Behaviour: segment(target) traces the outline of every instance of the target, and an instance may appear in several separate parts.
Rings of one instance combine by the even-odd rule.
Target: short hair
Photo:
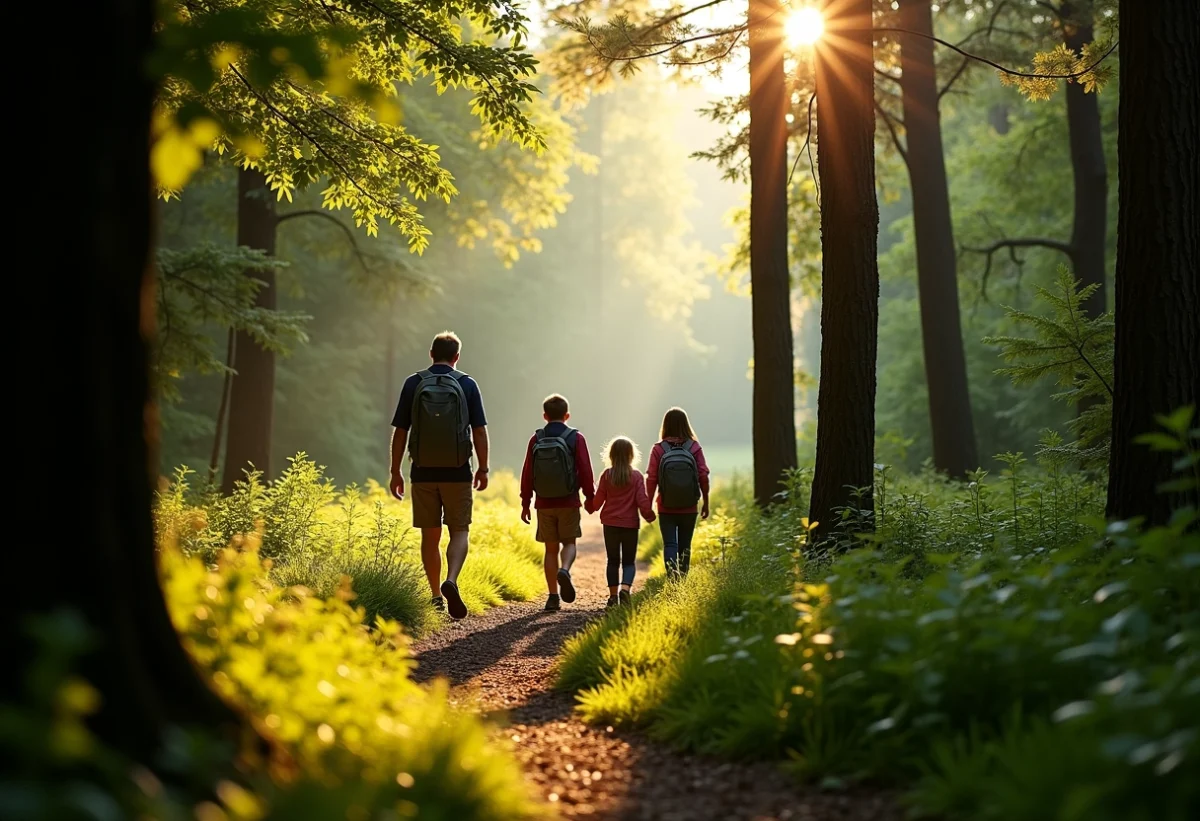
[[[551,420],[563,420],[566,416],[569,410],[569,405],[567,399],[559,394],[552,394],[545,399],[543,403],[544,414]]]
[[[449,362],[457,356],[461,349],[461,340],[453,331],[444,331],[433,338],[430,351],[431,358],[436,362]]]

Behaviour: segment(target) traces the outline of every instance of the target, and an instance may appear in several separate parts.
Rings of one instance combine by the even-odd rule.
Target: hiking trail
[[[573,574],[579,597],[556,614],[543,612],[544,598],[500,607],[447,626],[413,645],[419,682],[442,676],[452,683],[451,703],[481,707],[501,727],[495,735],[513,750],[535,792],[563,816],[615,821],[629,819],[666,821],[899,821],[901,814],[893,798],[875,791],[828,792],[798,784],[773,763],[731,761],[683,753],[631,731],[584,725],[573,712],[574,695],[554,689],[556,657],[563,642],[603,613],[608,591],[604,583],[605,554],[601,528],[595,519],[585,520]],[[640,564],[635,590],[642,584],[648,569]]]

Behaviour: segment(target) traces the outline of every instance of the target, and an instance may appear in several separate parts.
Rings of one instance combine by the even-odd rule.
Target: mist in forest
[[[630,435],[647,453],[664,411],[675,404],[686,408],[718,474],[750,466],[750,304],[744,293],[733,293],[716,274],[736,237],[727,215],[744,201],[745,187],[722,179],[718,166],[689,156],[714,144],[722,129],[697,112],[707,101],[706,90],[647,76],[591,101],[579,115],[574,148],[587,156],[569,170],[565,207],[553,226],[537,233],[540,250],[522,249],[509,266],[489,235],[470,248],[437,212],[431,216],[432,242],[420,257],[399,250],[377,265],[375,244],[401,245],[381,228],[380,239],[355,238],[373,273],[366,274],[344,232],[326,219],[291,219],[278,228],[280,308],[305,314],[308,341],[278,360],[272,461],[275,472],[302,449],[341,482],[386,476],[390,423],[404,378],[428,365],[429,340],[443,329],[455,330],[464,341],[460,368],[478,379],[485,399],[494,467],[519,470],[527,439],[541,423],[541,402],[548,393],[562,393],[571,401],[571,423],[587,435],[598,463],[602,444],[616,433]],[[234,240],[234,174],[215,168],[161,211],[165,247]],[[183,463],[200,472],[208,463],[222,383],[219,373],[182,378],[179,401],[166,406],[162,471]],[[298,201],[278,204],[280,213],[309,206]]]

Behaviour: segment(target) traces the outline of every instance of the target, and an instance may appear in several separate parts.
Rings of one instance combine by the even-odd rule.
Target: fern
[[[1077,441],[1054,447],[1057,454],[1070,456],[1087,466],[1101,466],[1107,463],[1111,430],[1114,325],[1111,312],[1092,319],[1082,310],[1082,303],[1099,287],[1094,284],[1082,287],[1065,266],[1060,266],[1055,284],[1051,289],[1037,288],[1037,299],[1051,310],[1046,316],[1007,308],[1008,318],[1031,331],[1031,336],[994,336],[985,338],[984,343],[1001,347],[1000,355],[1009,365],[995,372],[1011,378],[1015,385],[1029,384],[1051,377],[1061,389],[1053,398],[1077,408],[1080,412],[1068,425]]]

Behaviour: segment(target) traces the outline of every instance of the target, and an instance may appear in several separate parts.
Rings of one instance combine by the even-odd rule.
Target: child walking
[[[594,480],[590,457],[583,434],[567,425],[570,415],[568,402],[562,395],[554,394],[544,400],[543,406],[545,425],[530,438],[521,477],[522,521],[527,524],[531,521],[531,503],[536,493],[537,540],[545,546],[544,569],[549,595],[544,609],[549,612],[560,611],[562,602],[575,602],[576,592],[570,570],[576,557],[576,540],[581,536],[580,491],[589,506],[594,496]]]
[[[589,514],[599,510],[607,556],[606,576],[610,595],[606,607],[630,604],[630,593],[636,570],[636,556],[638,543],[639,513],[648,522],[654,522],[655,516],[642,474],[632,467],[640,458],[635,443],[627,437],[617,436],[606,446],[606,461],[609,466],[600,477],[594,499],[586,507]]]
[[[650,455],[646,481],[648,494],[654,496],[657,489],[657,507],[668,578],[677,580],[686,576],[690,568],[691,545],[697,518],[698,504],[703,501],[698,515],[705,520],[709,515],[709,468],[686,413],[682,408],[674,407],[665,412],[660,431],[660,441],[654,445]]]

